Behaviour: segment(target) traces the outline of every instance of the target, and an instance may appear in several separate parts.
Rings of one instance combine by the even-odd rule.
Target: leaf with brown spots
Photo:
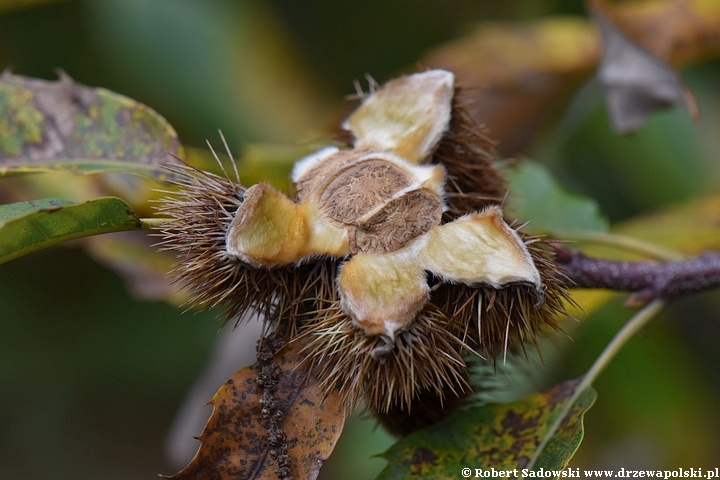
[[[173,480],[218,479],[231,479],[276,480],[283,477],[276,474],[278,463],[273,457],[278,455],[268,441],[269,421],[263,418],[261,399],[263,392],[256,381],[262,370],[260,364],[256,363],[237,372],[221,387],[210,402],[215,408],[200,438],[201,445],[193,460],[186,468],[169,478]],[[282,349],[273,357],[279,368],[279,379],[274,398],[283,414],[277,425],[284,431],[290,463],[290,473],[294,480],[312,480],[316,478],[324,462],[332,451],[342,431],[347,412],[338,395],[332,394],[326,397],[317,380],[304,368],[298,367],[300,344],[295,342]]]
[[[463,468],[482,469],[508,470],[525,468],[535,454],[545,433],[561,411],[565,402],[572,396],[578,380],[571,380],[556,386],[546,392],[533,394],[511,404],[497,404],[471,408],[458,412],[431,426],[413,433],[390,448],[383,456],[390,463],[376,480],[394,480],[418,478],[429,479],[458,479]],[[539,455],[535,468],[542,467],[546,470],[559,470],[564,469],[579,446],[583,436],[583,415],[593,404],[597,393],[590,388],[582,394],[557,432]]]
[[[182,157],[183,153],[176,133],[164,118],[148,107],[128,98],[101,88],[92,88],[79,84],[62,71],[58,81],[48,81],[14,75],[5,70],[0,77],[0,176],[38,172],[60,172],[78,174],[106,172],[128,172],[164,180],[170,174],[160,166],[172,160],[169,154]]]

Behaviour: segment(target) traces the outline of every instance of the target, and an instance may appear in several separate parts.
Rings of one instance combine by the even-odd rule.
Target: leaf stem
[[[142,229],[154,229],[159,228],[163,226],[168,223],[172,222],[174,220],[171,218],[141,218],[140,220]]]
[[[660,246],[653,243],[632,237],[613,233],[587,231],[564,234],[562,238],[567,238],[571,240],[584,241],[619,248],[624,250],[631,251],[660,260],[667,261],[681,261],[687,258],[684,254],[675,250]]]
[[[532,469],[547,444],[557,431],[571,410],[574,404],[585,390],[590,387],[617,354],[631,338],[657,315],[666,303],[660,299],[655,299],[634,315],[613,338],[580,381],[572,395],[565,403],[555,420],[546,433],[537,448],[527,468]]]

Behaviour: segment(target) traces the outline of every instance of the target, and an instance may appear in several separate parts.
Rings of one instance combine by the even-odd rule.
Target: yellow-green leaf
[[[463,468],[470,468],[473,476],[478,468],[484,471],[517,469],[518,478],[536,453],[541,440],[562,409],[565,402],[572,396],[578,380],[570,380],[542,393],[536,393],[510,404],[475,407],[455,413],[438,423],[413,433],[390,448],[383,456],[390,463],[380,475],[377,480],[394,480],[418,478],[427,479],[453,479],[462,478]],[[564,469],[579,446],[583,436],[583,415],[592,405],[596,397],[595,390],[589,389],[580,396],[561,427],[539,454],[534,470],[557,471]]]
[[[720,249],[720,196],[716,195],[693,200],[687,203],[637,217],[617,226],[614,230],[619,233],[637,238],[693,255],[698,254],[706,250]]]
[[[75,205],[62,199],[46,199],[0,206],[0,264],[31,252],[69,240],[98,234],[143,228],[142,222],[134,213],[131,207],[122,199],[115,197],[103,197]]]
[[[95,236],[84,239],[83,244],[86,252],[99,263],[114,270],[124,281],[127,289],[135,298],[147,300],[164,300],[174,305],[182,305],[188,298],[187,292],[174,284],[168,274],[177,259],[171,252],[157,250],[150,245],[158,241],[143,231],[133,231],[111,235]]]

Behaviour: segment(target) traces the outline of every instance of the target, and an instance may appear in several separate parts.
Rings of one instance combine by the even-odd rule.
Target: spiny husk
[[[502,172],[494,166],[493,144],[469,115],[462,100],[463,94],[462,88],[456,87],[456,93],[453,99],[452,114],[448,131],[441,140],[430,162],[445,165],[447,177],[445,186],[447,210],[443,218],[444,223],[450,222],[468,213],[480,211],[490,205],[502,205],[507,189]]]
[[[448,314],[448,321],[463,331],[461,340],[492,360],[501,352],[504,357],[514,344],[536,343],[536,335],[545,327],[558,329],[557,318],[565,316],[565,301],[572,301],[561,277],[561,271],[553,261],[553,255],[541,238],[528,235],[517,229],[517,233],[526,245],[539,272],[545,291],[538,293],[532,285],[516,284],[497,289],[488,286],[456,284],[441,282],[435,284],[431,302]],[[448,223],[466,214],[478,211],[489,205],[502,205],[508,191],[502,172],[496,167],[492,142],[470,116],[462,100],[465,91],[457,85],[449,128],[436,149],[431,161],[444,165],[447,172],[445,189],[448,208],[443,217],[443,223]]]
[[[317,303],[323,307],[306,313],[300,323],[303,327],[297,340],[305,344],[306,361],[311,362],[325,389],[338,389],[348,405],[353,407],[362,397],[367,400],[371,410],[385,414],[394,410],[409,413],[416,397],[433,398],[441,405],[472,390],[468,383],[464,355],[480,355],[491,361],[514,352],[517,345],[537,344],[536,337],[544,327],[559,329],[556,318],[564,312],[564,300],[569,298],[564,288],[558,288],[559,281],[554,275],[556,268],[545,251],[531,245],[529,249],[541,272],[541,277],[547,288],[540,306],[533,286],[516,284],[500,289],[484,286],[436,283],[431,299],[408,329],[400,332],[391,351],[385,357],[375,358],[371,353],[385,344],[379,336],[369,336],[353,326],[351,320],[339,307],[336,293]]]
[[[498,359],[524,352],[526,345],[534,345],[539,353],[537,337],[544,328],[560,329],[556,319],[566,316],[565,302],[573,302],[562,279],[562,272],[553,261],[554,255],[541,239],[518,231],[518,234],[525,243],[540,274],[545,290],[539,294],[532,285],[516,284],[497,289],[488,286],[447,283],[436,278],[430,303],[443,312],[437,325],[443,325],[456,334],[459,341],[454,343],[461,355],[480,354],[493,364]],[[450,126],[434,153],[431,162],[443,164],[448,172],[445,186],[447,210],[443,216],[443,223],[448,223],[466,214],[478,211],[489,205],[502,205],[507,193],[507,189],[503,174],[494,164],[493,145],[467,112],[462,101],[462,89],[456,89]],[[383,410],[375,409],[381,422],[394,434],[403,436],[443,418],[455,407],[463,404],[467,390],[458,389],[451,384],[440,391],[433,389],[417,389],[409,403],[407,397]],[[464,377],[467,370],[463,369],[455,373]],[[471,385],[474,390],[482,385]]]
[[[367,335],[353,326],[350,318],[339,309],[339,302],[336,298],[327,303],[324,309],[312,312],[311,318],[305,323],[301,336],[297,340],[303,342],[307,362],[311,362],[324,387],[329,390],[337,389],[349,407],[355,406],[362,398],[366,398],[372,410],[383,412],[397,406],[407,411],[413,398],[420,392],[428,390],[441,397],[447,387],[457,396],[470,389],[466,380],[465,365],[461,353],[464,347],[459,338],[460,332],[452,332],[452,326],[444,322],[442,312],[429,303],[408,329],[400,333],[395,340],[393,350],[378,359],[373,354],[374,349],[385,347],[385,341],[378,336]]]
[[[157,244],[158,249],[177,252],[178,261],[171,272],[177,284],[189,292],[188,307],[203,310],[219,307],[224,318],[235,326],[257,312],[268,323],[282,323],[276,327],[287,332],[288,338],[294,338],[298,327],[297,320],[320,299],[336,295],[334,280],[337,269],[337,260],[325,258],[285,267],[269,268],[257,268],[228,256],[226,250],[226,233],[243,199],[245,188],[227,177],[222,177],[185,164],[168,168],[180,178],[173,183],[182,188],[177,192],[168,192],[176,196],[163,198],[159,212],[175,220],[162,230],[163,240]]]
[[[180,178],[172,183],[182,187],[176,196],[163,199],[159,212],[175,220],[162,230],[163,241],[157,244],[160,250],[176,251],[178,261],[171,272],[177,283],[190,293],[188,305],[203,310],[221,306],[224,315],[229,321],[240,322],[255,310],[267,315],[271,315],[275,299],[283,297],[283,285],[289,272],[278,270],[256,269],[228,257],[225,250],[225,234],[238,208],[242,203],[245,189],[229,179],[184,165],[167,167]]]
[[[225,249],[226,232],[243,200],[245,188],[229,179],[184,165],[170,168],[182,178],[177,183],[181,188],[177,197],[165,199],[160,211],[176,220],[163,231],[162,249],[176,251],[179,260],[173,271],[178,283],[190,292],[189,304],[203,309],[219,306],[229,321],[236,323],[257,311],[288,341],[304,342],[305,362],[310,362],[326,391],[339,390],[350,409],[365,397],[371,410],[389,415],[401,411],[416,425],[427,424],[424,420],[414,421],[412,410],[423,416],[422,408],[412,407],[422,400],[432,405],[449,406],[470,390],[463,355],[482,355],[491,361],[532,343],[537,346],[536,337],[544,327],[558,329],[557,318],[564,314],[564,303],[569,297],[550,252],[540,239],[517,232],[526,244],[546,289],[539,295],[531,285],[516,284],[497,289],[487,286],[450,283],[434,278],[430,280],[431,298],[408,329],[398,334],[394,348],[380,358],[373,354],[386,343],[381,337],[365,335],[340,308],[336,274],[343,259],[311,258],[287,267],[256,268],[228,256]],[[456,96],[450,127],[429,161],[444,164],[448,175],[445,186],[447,210],[441,223],[446,223],[490,205],[501,205],[507,191],[502,174],[493,164],[492,145],[473,122]]]
[[[551,261],[549,252],[531,244],[528,249],[540,273],[542,282],[546,288],[544,292],[538,293],[533,285],[519,284],[512,284],[500,289],[480,285],[440,284],[433,293],[432,302],[446,312],[448,317],[447,321],[456,329],[462,329],[461,340],[493,363],[500,356],[505,357],[518,345],[534,344],[537,348],[536,336],[544,329],[548,327],[559,331],[557,319],[565,315],[565,301],[573,301],[557,276],[560,272],[559,268]],[[538,240],[534,237],[525,237],[526,243]]]

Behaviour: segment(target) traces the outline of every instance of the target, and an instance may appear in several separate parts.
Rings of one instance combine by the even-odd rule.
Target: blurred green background
[[[222,129],[233,151],[240,156],[246,144],[301,145],[323,139],[351,107],[343,97],[354,92],[353,81],[370,74],[381,83],[400,71],[420,65],[431,48],[474,31],[479,22],[529,20],[560,14],[584,15],[581,1],[535,0],[310,1],[93,0],[81,1],[0,1],[0,68],[11,68],[16,74],[51,79],[59,66],[82,84],[105,87],[153,107],[176,128],[184,145],[203,149],[205,138],[217,143],[217,129]],[[182,315],[176,306],[133,298],[116,273],[91,260],[79,246],[67,245],[31,255],[0,266],[0,479],[138,479],[173,473],[176,468],[165,461],[163,446],[174,415],[209,354],[221,323],[211,313]],[[597,384],[599,401],[586,417],[586,440],[570,466],[584,468],[717,468],[720,456],[720,295],[714,293],[678,301],[623,351]],[[592,81],[580,90],[566,92],[575,99],[558,117],[548,114],[534,140],[519,152],[545,162],[567,188],[597,199],[604,214],[616,222],[720,192],[720,63],[708,62],[682,71],[700,106],[703,122],[696,126],[684,110],[655,115],[644,130],[622,138],[610,131],[599,88]],[[582,374],[629,315],[619,296],[581,324],[566,323],[574,342],[560,336],[550,348],[547,382]],[[353,417],[322,475],[326,479],[370,479],[382,468],[384,461],[368,457],[381,452],[393,441],[370,421]],[[0,179],[0,196],[22,196],[22,185]]]

